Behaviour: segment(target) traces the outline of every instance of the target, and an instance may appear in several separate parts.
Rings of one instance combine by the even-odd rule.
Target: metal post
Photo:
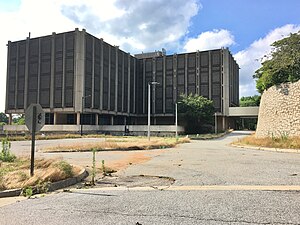
[[[32,121],[33,121],[32,124],[31,142],[31,160],[30,175],[33,176],[34,174],[34,162],[35,146],[35,140],[36,124],[36,106],[33,106]]]
[[[148,83],[148,141],[150,141],[150,105],[151,107],[150,100],[150,91],[151,93],[150,88],[150,83]]]

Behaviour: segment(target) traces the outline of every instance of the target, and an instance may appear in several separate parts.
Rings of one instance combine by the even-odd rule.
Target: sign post
[[[31,160],[30,175],[33,176],[34,174],[34,164],[35,144],[35,136],[36,132],[40,131],[44,125],[45,123],[45,114],[40,104],[32,104],[26,109],[25,114],[25,123],[28,129],[31,133]]]

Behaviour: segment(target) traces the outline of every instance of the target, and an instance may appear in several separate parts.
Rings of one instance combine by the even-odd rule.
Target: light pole
[[[148,85],[148,141],[150,141],[150,122],[151,106],[151,101],[150,103],[151,99],[150,97],[151,93],[151,85],[159,85],[159,83],[157,82],[149,82]]]
[[[81,111],[80,126],[80,134],[82,137],[83,133],[83,116],[84,106],[85,98],[91,97],[91,95],[86,95],[88,96],[82,96],[82,107]]]

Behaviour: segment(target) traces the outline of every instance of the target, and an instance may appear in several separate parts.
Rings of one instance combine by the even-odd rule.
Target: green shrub
[[[63,172],[66,176],[67,177],[73,177],[74,173],[73,172],[73,167],[68,163],[64,161],[59,161],[61,162],[57,163],[58,168],[63,171]]]
[[[2,140],[2,151],[0,153],[0,160],[4,162],[14,162],[16,158],[16,156],[15,155],[11,153],[10,148],[11,148],[11,144],[7,137],[3,139]]]

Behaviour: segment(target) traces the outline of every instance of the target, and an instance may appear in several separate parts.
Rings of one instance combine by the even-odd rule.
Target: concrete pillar
[[[77,112],[76,117],[77,115],[76,124],[79,125],[80,125],[80,121],[81,123],[80,118],[81,120],[80,112]]]
[[[10,125],[12,125],[12,114],[10,112],[9,116],[8,120],[9,118],[8,123]]]
[[[56,125],[57,123],[57,112],[54,112],[53,124]]]
[[[184,64],[185,66],[185,70],[184,75],[185,79],[184,84],[185,82],[185,94],[188,95],[188,54],[185,54],[185,64]]]
[[[110,125],[114,125],[114,116],[112,114],[111,116],[110,120],[111,118]]]
[[[25,76],[24,93],[24,109],[26,109],[28,105],[27,104],[28,88],[28,77],[29,61],[29,53],[30,41],[30,37],[31,36],[27,37],[26,42],[26,48],[25,65]]]
[[[224,115],[222,118],[222,130],[225,131],[226,129],[226,118]]]
[[[100,39],[101,43],[101,51],[100,56],[101,54],[100,58],[101,62],[100,60],[100,110],[103,110],[103,79],[104,81],[103,76],[103,39]]]
[[[163,59],[163,113],[166,113],[166,57],[164,54]]]
[[[94,108],[94,101],[95,95],[94,97],[95,93],[94,95],[95,87],[95,37],[93,37],[92,42],[92,92],[91,96],[92,94],[91,99],[91,108]]]
[[[38,41],[38,70],[37,81],[38,79],[37,84],[37,103],[40,103],[40,88],[41,90],[40,86],[41,72],[41,38],[39,38]]]
[[[118,57],[119,59],[118,54],[119,56],[119,50],[118,46],[115,46],[115,55],[116,53],[115,58],[115,97],[114,102],[115,104],[114,109],[117,113],[118,109],[118,82],[119,78],[122,75],[118,73],[119,71],[119,65],[118,67],[119,62]],[[119,103],[119,104],[123,104],[121,103]]]
[[[66,34],[63,34],[63,54],[62,52],[63,58],[63,68],[62,85],[62,108],[66,107],[65,106],[65,88],[66,66]]]
[[[52,34],[51,45],[51,73],[50,78],[51,76],[50,83],[50,108],[53,109],[54,107],[54,90],[55,70],[54,72],[55,68],[55,37],[56,33],[53,32]]]
[[[173,57],[173,102],[175,103],[177,100],[177,54],[174,54]]]
[[[208,62],[209,68],[209,72],[208,70],[209,74],[207,75],[209,75],[208,79],[209,85],[208,84],[209,90],[209,98],[211,101],[212,97],[212,67],[211,63],[212,65],[211,55],[211,51],[209,51],[209,58]]]
[[[95,125],[98,125],[99,123],[99,115],[97,114],[95,114]]]
[[[80,112],[82,109],[82,98],[84,95],[84,86],[85,78],[84,80],[85,68],[85,29],[81,30],[83,31],[81,32],[77,29],[75,29],[75,63],[76,61],[75,68],[75,82],[76,86],[75,87],[75,99],[74,97],[75,103],[75,112]]]
[[[143,87],[143,112],[141,113],[145,114],[146,112],[146,92],[148,92],[147,88],[148,86],[148,84],[146,84],[145,72],[146,74],[145,70],[146,62],[145,64],[146,59],[143,59],[143,83],[142,81]]]

